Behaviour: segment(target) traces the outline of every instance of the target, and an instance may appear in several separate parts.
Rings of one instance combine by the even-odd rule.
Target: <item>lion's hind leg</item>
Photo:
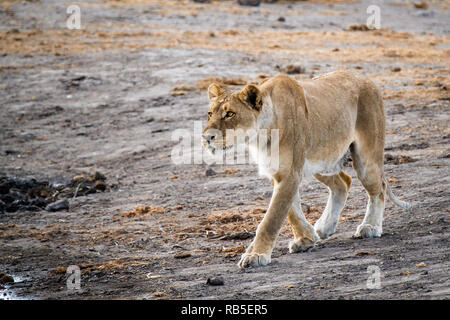
[[[358,111],[355,129],[355,139],[350,148],[353,166],[359,179],[366,190],[368,194],[369,198],[365,215],[363,222],[358,227],[354,236],[365,238],[380,237],[382,233],[382,223],[385,204],[386,192],[386,184],[384,180],[384,170],[383,166],[384,158],[385,118],[381,93],[371,81],[362,80],[360,84],[360,93],[358,103]]]
[[[363,149],[359,149],[357,144],[352,152],[353,166],[359,179],[366,190],[369,197],[366,212],[362,223],[357,228],[354,237],[361,238],[367,238],[380,237],[382,233],[382,223],[385,204],[386,192],[386,184],[383,178],[383,164],[382,160],[373,160],[377,158],[368,155],[369,152],[365,153]]]
[[[351,183],[351,177],[347,175],[344,171],[340,171],[339,174],[328,176],[318,174],[314,175],[315,178],[327,186],[329,190],[329,197],[325,209],[320,218],[315,222],[314,228],[321,239],[325,239],[335,232],[338,222],[339,216],[346,202]]]

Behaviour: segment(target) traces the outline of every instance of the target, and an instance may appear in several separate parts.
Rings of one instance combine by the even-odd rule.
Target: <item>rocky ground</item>
[[[66,25],[70,0],[1,1],[0,3],[0,273],[0,296],[5,299],[402,299],[442,299],[450,297],[449,160],[450,55],[449,2],[429,1],[425,7],[404,1],[284,1],[252,7],[239,6],[235,1],[214,1],[202,4],[191,1],[126,0],[122,1],[78,1],[81,12],[81,30],[69,30]],[[387,119],[386,174],[396,194],[413,205],[411,213],[387,203],[382,238],[361,240],[351,238],[365,211],[366,195],[350,166],[345,169],[354,179],[352,189],[335,234],[306,253],[288,254],[287,245],[292,235],[286,224],[274,250],[271,266],[240,271],[236,265],[243,250],[250,242],[271,198],[271,185],[250,165],[174,164],[170,155],[179,142],[171,138],[176,128],[191,131],[196,154],[202,151],[194,137],[195,121],[206,121],[208,101],[205,89],[212,80],[237,89],[247,82],[256,82],[269,75],[284,71],[301,80],[337,70],[351,70],[371,77],[383,91]],[[314,223],[326,204],[327,190],[316,181],[304,181],[300,191],[306,216]],[[380,7],[381,30],[366,30],[367,7],[375,3]],[[67,290],[67,267],[77,265],[81,272],[81,290]],[[374,266],[381,271],[380,290],[366,286]],[[206,284],[210,277],[223,277],[223,285]]]

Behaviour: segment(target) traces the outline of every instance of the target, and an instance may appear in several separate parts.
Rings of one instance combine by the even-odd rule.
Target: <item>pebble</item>
[[[205,176],[211,176],[216,175],[216,173],[212,168],[208,168],[205,172]]]
[[[45,210],[52,212],[54,212],[64,210],[68,210],[69,208],[69,201],[66,199],[62,199],[64,200],[59,200],[50,204],[45,207]]]
[[[191,254],[188,252],[181,252],[177,254],[173,257],[176,259],[182,259],[186,258],[191,257]]]
[[[259,6],[261,2],[261,0],[239,0],[237,1],[239,5],[246,6]]]
[[[214,286],[224,285],[224,281],[222,277],[211,277],[207,279],[206,284]]]
[[[11,276],[3,272],[0,272],[0,284],[13,283],[14,283],[14,278]]]

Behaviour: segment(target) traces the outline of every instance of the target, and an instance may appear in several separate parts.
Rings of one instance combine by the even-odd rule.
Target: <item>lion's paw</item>
[[[296,238],[298,239],[291,240],[289,243],[289,252],[291,253],[304,252],[312,248],[315,244],[318,239],[314,240],[314,241],[310,239],[304,238]]]
[[[241,257],[240,262],[239,260],[238,267],[240,268],[255,267],[268,265],[271,261],[271,255],[269,254],[253,253],[244,253]]]
[[[320,220],[315,223],[314,228],[320,239],[325,239],[332,235],[335,231],[335,225],[325,225],[321,223],[320,224]]]
[[[368,238],[381,237],[382,232],[382,228],[377,226],[373,226],[369,224],[362,224],[358,226],[356,231],[354,235],[354,238]]]

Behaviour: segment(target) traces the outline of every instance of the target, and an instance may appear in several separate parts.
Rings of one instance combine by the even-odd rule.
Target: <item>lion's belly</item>
[[[306,157],[303,167],[303,178],[309,178],[315,174],[328,175],[333,175],[339,173],[343,168],[344,164],[346,160],[350,154],[347,147],[350,143],[344,148],[343,148],[337,153],[333,156],[330,156],[326,158],[318,160],[311,160]]]

